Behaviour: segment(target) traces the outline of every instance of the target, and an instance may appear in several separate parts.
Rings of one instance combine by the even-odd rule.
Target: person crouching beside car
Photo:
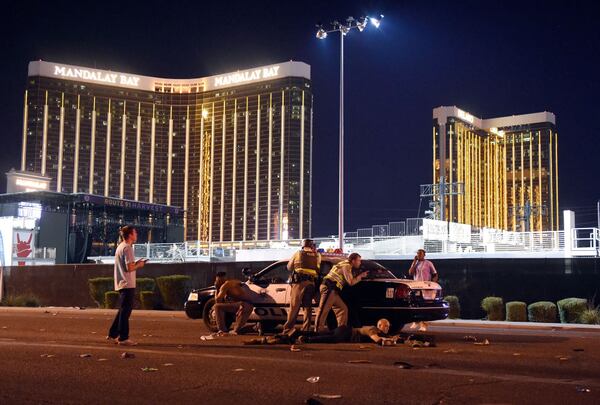
[[[222,335],[230,334],[234,335],[239,334],[242,329],[245,325],[254,308],[252,304],[252,291],[243,283],[239,280],[234,279],[228,280],[225,277],[225,273],[219,273],[216,278],[215,285],[217,289],[214,308],[216,321],[218,329],[218,335]],[[227,313],[236,313],[235,327],[232,331],[228,331],[226,320]]]
[[[338,327],[347,326],[348,316],[348,309],[340,294],[344,287],[355,285],[368,275],[368,272],[363,272],[354,277],[353,270],[358,270],[361,265],[361,256],[357,253],[353,253],[348,256],[348,260],[337,263],[324,278],[320,288],[320,292],[321,296],[315,324],[315,331],[319,332],[325,329],[325,324],[329,312],[332,308],[336,316]]]

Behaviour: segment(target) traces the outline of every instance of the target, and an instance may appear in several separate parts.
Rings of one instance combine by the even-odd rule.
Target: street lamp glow
[[[319,39],[325,39],[327,36],[328,35],[326,31],[322,28],[321,28],[317,31],[316,36]]]
[[[375,26],[375,28],[379,28],[382,20],[384,16],[382,15],[378,16],[380,17],[370,17],[369,19],[373,26]]]

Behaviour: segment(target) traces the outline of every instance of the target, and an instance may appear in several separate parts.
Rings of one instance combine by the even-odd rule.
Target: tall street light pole
[[[360,33],[365,29],[370,21],[375,28],[379,28],[383,15],[377,17],[371,17],[367,16],[356,19],[350,16],[346,19],[346,23],[343,24],[337,21],[331,22],[331,28],[327,30],[321,24],[317,25],[318,30],[315,36],[319,39],[325,39],[329,33],[336,32],[340,32],[340,88],[339,95],[340,99],[339,106],[339,189],[338,224],[339,248],[343,253],[344,245],[344,37],[353,29],[358,29]]]

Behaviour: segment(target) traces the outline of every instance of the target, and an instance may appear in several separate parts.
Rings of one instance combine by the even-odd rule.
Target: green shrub
[[[583,312],[580,317],[580,322],[583,324],[599,325],[600,323],[600,312],[599,308],[589,308],[584,311]]]
[[[586,299],[578,298],[567,298],[557,302],[558,309],[561,323],[578,323],[582,314],[588,307],[588,303]]]
[[[174,275],[170,276],[157,277],[156,282],[164,306],[168,309],[178,310],[182,309],[187,295],[191,289],[191,279],[189,276],[179,275]]]
[[[151,310],[155,309],[156,303],[156,299],[154,291],[141,291],[140,294],[140,301],[141,309],[147,310]]]
[[[535,322],[552,323],[556,322],[557,318],[557,306],[553,302],[545,301],[541,301],[533,303],[528,306],[528,318],[530,322]]]
[[[105,300],[105,292],[114,290],[114,279],[111,277],[100,277],[98,278],[93,278],[88,280],[88,284],[91,298],[93,299],[96,304],[100,307],[104,306]]]
[[[154,279],[150,278],[138,278],[136,281],[136,287],[138,291],[147,291],[154,292],[155,290],[156,283]]]
[[[25,294],[26,295],[8,296],[4,297],[1,304],[2,306],[19,307],[37,307],[41,306],[39,299],[33,295],[29,295]]]
[[[493,297],[488,297],[484,298],[481,302],[481,306],[483,310],[487,312],[487,319],[491,321],[500,321],[504,320],[504,310],[503,299],[500,297],[495,297],[491,296]]]
[[[527,322],[527,306],[525,302],[514,301],[506,303],[506,320],[512,322]]]
[[[459,298],[456,296],[447,296],[443,299],[448,302],[449,306],[449,314],[448,318],[452,319],[456,319],[460,318],[460,305]]]
[[[107,291],[106,293],[105,291],[104,302],[104,307],[108,309],[113,309],[117,308],[119,299],[120,293],[116,291]]]

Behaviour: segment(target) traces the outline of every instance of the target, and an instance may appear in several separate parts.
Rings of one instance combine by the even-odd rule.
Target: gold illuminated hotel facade
[[[459,183],[450,194],[451,187],[445,187],[444,201],[437,201],[445,219],[478,227],[487,227],[515,231],[542,231],[559,230],[558,155],[558,137],[555,126],[554,113],[544,112],[487,119],[480,119],[456,107],[437,107],[433,111],[433,184]]]
[[[24,97],[21,170],[40,174],[51,178],[50,190],[65,193],[83,193],[181,207],[185,210],[185,236],[187,240],[219,241],[271,240],[301,238],[310,236],[312,157],[312,92],[309,65],[301,62],[288,62],[195,79],[165,79],[34,60],[29,65],[28,80]]]

